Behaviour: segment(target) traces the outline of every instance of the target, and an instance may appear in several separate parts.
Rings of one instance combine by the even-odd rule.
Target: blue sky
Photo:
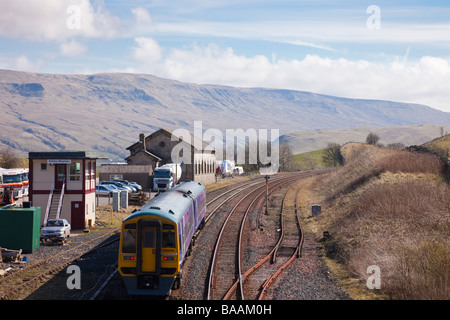
[[[187,82],[220,84],[233,86],[286,88],[355,98],[380,99],[419,103],[450,112],[450,5],[447,1],[405,1],[333,1],[315,0],[283,1],[254,0],[206,1],[158,0],[154,1],[132,0],[128,1],[108,0],[2,0],[0,4],[0,68],[34,72],[57,73],[76,73],[121,72],[144,73]]]

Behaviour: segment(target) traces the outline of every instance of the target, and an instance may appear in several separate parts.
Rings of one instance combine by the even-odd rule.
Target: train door
[[[141,234],[142,238],[142,246],[141,250],[143,258],[142,263],[142,272],[150,272],[152,273],[156,271],[156,241],[157,227],[144,227]]]
[[[138,243],[140,253],[138,256],[139,274],[154,274],[158,275],[160,273],[161,261],[161,225],[159,221],[155,220],[141,220],[139,223],[139,245]]]

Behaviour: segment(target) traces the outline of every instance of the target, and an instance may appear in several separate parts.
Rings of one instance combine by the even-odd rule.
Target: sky
[[[352,98],[389,100],[423,104],[450,113],[450,2],[442,0],[421,1],[307,0],[211,0],[207,1],[159,0],[150,1],[136,0],[0,0],[0,69],[45,73],[74,74],[89,74],[105,72],[143,73],[176,80],[201,84],[217,84],[242,87],[258,87],[291,89]]]

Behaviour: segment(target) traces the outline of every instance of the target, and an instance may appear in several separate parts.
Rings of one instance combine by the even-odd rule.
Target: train
[[[182,276],[182,267],[186,257],[190,254],[194,235],[205,225],[206,205],[206,188],[198,182],[186,181],[155,197],[146,204],[131,214],[122,221],[118,261],[118,271],[129,295],[144,295],[165,296],[169,295],[171,290],[179,288]]]

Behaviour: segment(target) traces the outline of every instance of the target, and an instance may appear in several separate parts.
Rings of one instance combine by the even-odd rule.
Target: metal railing
[[[64,177],[63,182],[60,197],[57,210],[56,219],[60,219],[60,217],[62,206],[63,199],[64,195],[65,183],[65,179]]]
[[[48,218],[50,210],[52,200],[54,192],[54,182],[52,182],[51,188],[47,204],[44,220],[44,225],[46,225]]]

